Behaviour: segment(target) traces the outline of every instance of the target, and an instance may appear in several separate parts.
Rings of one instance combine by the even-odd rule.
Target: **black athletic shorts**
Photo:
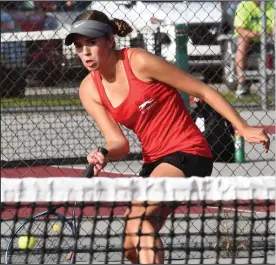
[[[159,164],[163,163],[167,163],[172,165],[176,167],[182,171],[186,177],[196,176],[199,177],[211,176],[213,167],[213,160],[210,158],[196,155],[182,152],[174,152],[163,157],[154,162],[148,164],[144,164],[141,171],[140,171],[139,175],[143,177],[149,177],[152,172]]]

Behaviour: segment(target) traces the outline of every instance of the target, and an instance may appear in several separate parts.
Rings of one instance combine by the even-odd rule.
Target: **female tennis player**
[[[108,158],[117,159],[124,157],[129,151],[129,143],[119,126],[121,124],[134,131],[141,142],[144,162],[140,175],[144,177],[186,177],[195,176],[202,177],[211,175],[213,164],[212,157],[208,144],[186,109],[178,90],[184,91],[188,94],[202,99],[233,124],[248,142],[255,143],[262,143],[268,152],[270,141],[265,129],[250,127],[218,92],[184,72],[172,64],[140,48],[116,50],[114,35],[124,37],[133,30],[125,21],[116,19],[110,20],[104,13],[94,10],[84,12],[73,22],[71,30],[65,41],[66,45],[74,44],[78,55],[84,65],[90,72],[81,83],[79,93],[83,106],[96,122],[105,138]],[[127,221],[126,230],[128,234],[125,239],[124,245],[126,257],[134,264],[138,260],[141,264],[164,263],[164,252],[161,240],[151,235],[160,230],[171,210],[167,208],[161,208],[155,204],[147,207],[139,206],[133,207],[127,211],[126,215],[131,219]],[[93,150],[88,156],[88,162],[95,165],[93,174],[97,175],[107,163],[107,159],[98,150]],[[163,217],[156,220],[151,218],[158,215]],[[143,236],[137,236],[140,228]]]

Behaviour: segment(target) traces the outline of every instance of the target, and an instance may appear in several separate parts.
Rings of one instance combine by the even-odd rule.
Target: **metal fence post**
[[[262,109],[267,111],[268,107],[267,88],[267,77],[266,60],[267,50],[266,52],[267,47],[267,43],[266,28],[267,28],[266,23],[267,20],[266,15],[266,1],[261,1],[260,10],[261,8],[261,17],[262,25],[260,41],[261,56],[259,64],[260,80],[261,100]]]
[[[162,56],[162,41],[161,36],[160,27],[158,26],[155,33],[154,34],[154,51],[156,56]]]
[[[188,57],[187,46],[188,38],[187,25],[185,24],[179,24],[175,26],[176,34],[176,40],[175,38],[176,45],[176,65],[180,68],[186,72],[188,72]],[[181,91],[179,91],[184,101],[186,107],[189,109],[189,95]]]
[[[274,37],[273,35],[274,47],[274,68],[273,66],[274,70],[274,92],[276,96],[276,89],[275,91],[276,85],[276,72],[275,68],[276,64],[276,58],[275,54],[276,48],[276,43],[275,39],[276,31],[275,23],[276,19],[276,13],[274,10],[274,26],[273,33]],[[274,9],[276,6],[276,0],[274,0]]]

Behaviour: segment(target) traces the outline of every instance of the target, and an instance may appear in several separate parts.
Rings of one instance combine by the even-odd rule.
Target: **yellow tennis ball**
[[[55,232],[58,232],[60,230],[60,226],[58,224],[54,224],[52,228]]]
[[[20,236],[18,240],[18,247],[21,249],[33,249],[36,243],[36,241],[35,237],[21,236]]]

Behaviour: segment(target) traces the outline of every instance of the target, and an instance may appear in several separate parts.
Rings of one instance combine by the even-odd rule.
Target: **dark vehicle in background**
[[[152,36],[156,34],[159,27],[162,35],[170,38],[170,43],[168,40],[161,48],[157,46],[162,57],[171,62],[176,62],[176,45],[175,41],[176,35],[175,25],[184,23],[187,27],[187,36],[188,40],[187,47],[189,72],[207,82],[221,81],[221,75],[222,71],[221,64],[221,47],[217,40],[220,25],[221,15],[221,6],[220,2],[204,1],[199,2],[193,1],[93,1],[90,8],[105,12],[107,15],[128,21],[133,25],[134,30],[130,37],[130,45],[134,37],[137,39],[138,34],[144,37],[144,41],[141,41],[141,47],[145,48],[154,54],[158,54],[155,43]]]
[[[74,47],[66,47],[63,43],[66,34],[75,18],[85,10],[93,9],[104,11],[108,16],[127,20],[134,26],[134,30],[130,36],[116,40],[119,48],[125,46],[142,47],[172,62],[176,61],[175,25],[182,23],[187,25],[188,41],[187,45],[189,72],[194,75],[198,75],[208,82],[221,77],[221,49],[217,40],[218,28],[220,24],[221,14],[220,4],[211,2],[177,1],[75,1],[4,1],[0,2],[4,10],[10,14],[18,26],[10,31],[1,31],[1,43],[1,69],[6,74],[0,79],[1,87],[1,96],[24,96],[24,89],[28,82],[28,86],[53,87],[60,79],[81,79],[86,72],[75,54]],[[12,51],[17,50],[16,56]]]
[[[221,50],[220,45],[217,39],[220,24],[215,21],[202,23],[194,22],[188,23],[188,35],[189,41],[188,45],[189,65],[189,72],[199,78],[203,81],[207,83],[220,83],[222,80],[221,54]]]
[[[75,12],[75,16],[86,8],[91,3],[87,1],[1,1],[1,62],[0,66],[1,74],[0,80],[1,88],[0,97],[17,97],[24,96],[26,86],[34,83],[38,86],[53,86],[62,78],[63,74],[61,70],[64,61],[63,48],[63,39],[58,36],[54,36],[51,38],[39,38],[48,32],[57,30],[63,27],[62,23],[58,18],[57,14],[64,12],[68,16],[68,12]],[[31,36],[36,36],[32,40],[27,33]]]

